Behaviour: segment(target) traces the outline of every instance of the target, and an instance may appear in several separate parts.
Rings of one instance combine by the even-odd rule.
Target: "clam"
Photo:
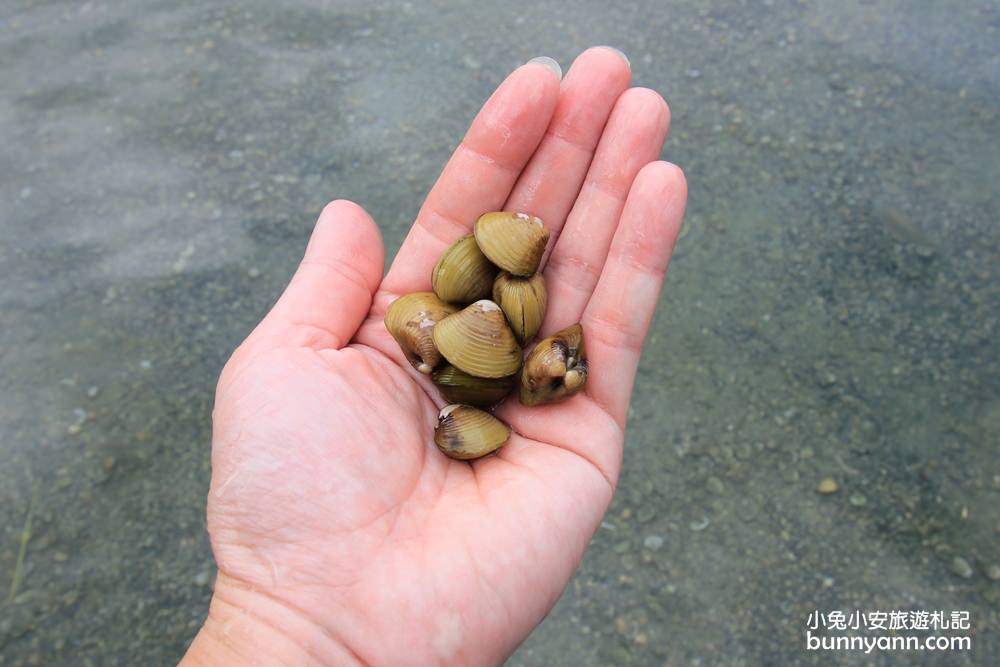
[[[525,213],[503,212],[491,212],[481,216],[475,224],[474,232],[476,241],[483,253],[494,264],[514,275],[529,276],[536,272],[549,237],[549,232],[539,218]]]
[[[581,390],[586,383],[588,370],[582,325],[574,324],[541,341],[525,359],[520,382],[520,402],[526,406],[532,406],[563,401]]]
[[[408,361],[421,373],[429,374],[443,359],[434,344],[433,331],[437,323],[457,312],[457,308],[442,301],[433,292],[417,292],[400,297],[391,303],[384,318],[386,328],[401,347]]]
[[[487,299],[491,295],[493,282],[498,270],[486,257],[477,245],[474,235],[470,234],[455,241],[439,258],[432,272],[432,287],[437,296],[444,301],[465,305],[481,299]]]
[[[514,387],[516,376],[497,378],[482,378],[470,375],[451,365],[446,365],[432,373],[432,377],[435,384],[444,398],[450,403],[460,403],[485,408],[491,407],[502,401]]]
[[[468,374],[483,378],[499,378],[515,374],[521,367],[521,349],[500,308],[496,303],[488,300],[480,300],[445,318],[433,327],[433,339],[437,349],[451,364]]]
[[[444,454],[454,459],[472,459],[484,456],[496,450],[507,441],[510,435],[510,429],[501,421],[489,413],[474,407],[458,404],[449,404],[440,411],[434,437],[435,443]]]
[[[541,274],[536,273],[529,278],[518,277],[504,271],[497,276],[493,286],[493,299],[502,309],[515,335],[523,346],[532,339],[540,328],[545,312],[547,300],[545,282]]]

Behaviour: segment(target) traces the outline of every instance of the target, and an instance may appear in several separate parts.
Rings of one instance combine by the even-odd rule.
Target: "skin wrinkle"
[[[468,558],[468,561],[477,575],[480,581],[485,581],[489,590],[492,594],[497,606],[502,610],[505,616],[505,621],[508,628],[514,628],[513,615],[512,611],[507,605],[501,593],[485,574],[482,568],[473,554],[473,550],[467,541],[463,540],[461,542]]]
[[[601,274],[601,270],[576,255],[565,255],[553,253],[546,269],[546,278],[553,277],[559,282],[578,291],[589,295],[592,291],[592,286],[597,284]],[[582,280],[564,277],[564,272],[568,272],[575,277],[583,276],[587,280]],[[554,269],[554,274],[550,272]]]
[[[620,318],[610,318],[600,313],[590,314],[587,319],[589,323],[587,337],[611,349],[619,349],[624,348],[629,351],[637,354],[641,352],[645,335],[633,332]]]
[[[237,584],[245,590],[257,594],[262,594],[273,603],[292,612],[299,618],[306,621],[309,625],[317,629],[331,641],[348,652],[359,665],[365,666],[369,665],[355,650],[323,624],[316,623],[300,608],[272,594],[268,591],[259,589],[222,568],[222,564],[219,564],[219,571],[232,582]],[[213,594],[213,601],[216,597],[223,603],[254,619],[262,625],[266,626],[281,634],[286,632],[249,608],[244,608],[227,599],[226,587],[217,585]],[[311,643],[299,644],[318,665],[326,662],[315,652]]]
[[[511,175],[515,178],[520,175],[522,168],[520,165],[521,161],[518,161],[518,164],[506,163],[476,148],[465,142],[458,146],[457,151],[463,151],[470,154],[473,157],[487,164],[492,167],[495,167]],[[512,133],[508,127],[503,125],[506,138],[508,141]]]
[[[440,244],[442,252],[456,240],[469,232],[469,225],[462,222],[452,215],[437,210],[434,206],[430,206],[426,214],[418,216],[415,224]],[[448,223],[449,231],[442,230],[439,225],[431,225],[428,219],[432,216]]]

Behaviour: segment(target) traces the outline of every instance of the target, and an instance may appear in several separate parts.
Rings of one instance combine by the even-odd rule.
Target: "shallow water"
[[[204,527],[211,402],[217,371],[287,282],[322,204],[340,196],[362,202],[380,223],[391,258],[433,180],[482,101],[511,68],[541,53],[567,64],[588,44],[611,43],[630,54],[636,83],[662,91],[671,105],[674,124],[663,156],[685,167],[691,189],[687,220],[639,372],[619,493],[566,595],[509,665],[992,665],[1000,651],[1000,348],[997,344],[1000,285],[1000,5],[994,2],[639,2],[611,9],[603,3],[516,2],[501,8],[443,3],[304,2],[284,7],[256,0],[234,7],[189,3],[9,2],[0,12],[0,195],[3,199],[0,296],[0,594],[15,574],[27,518],[31,524],[13,599],[0,608],[0,665],[170,664],[179,658],[205,615],[213,570]],[[969,610],[973,650],[938,653],[807,651],[803,634],[811,610]],[[823,478],[836,480],[837,493],[816,492]]]

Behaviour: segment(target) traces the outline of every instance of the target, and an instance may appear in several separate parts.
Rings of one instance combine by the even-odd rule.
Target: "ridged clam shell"
[[[443,360],[434,343],[433,332],[436,324],[457,311],[457,307],[443,302],[432,292],[416,292],[396,299],[388,308],[384,318],[385,327],[401,347],[407,359],[419,372],[429,374]]]
[[[478,220],[474,229],[476,240],[480,248],[490,261],[502,269],[519,276],[529,276],[536,272],[545,249],[550,233],[539,218],[525,213],[503,212],[492,212],[482,215]]]
[[[585,386],[588,374],[588,368],[582,328],[581,324],[574,324],[539,342],[525,360],[521,375],[519,394],[520,402],[526,406],[532,406],[563,401],[577,393]]]
[[[451,365],[446,365],[433,373],[433,381],[444,398],[450,403],[459,403],[483,408],[487,408],[495,405],[504,399],[511,391],[515,384],[516,376],[511,376],[500,378],[482,378],[470,375]]]
[[[434,342],[438,350],[450,363],[468,374],[484,378],[501,378],[516,373],[521,367],[521,349],[499,306],[492,301],[481,300],[440,321],[433,329]]]
[[[487,412],[467,405],[451,404],[441,410],[434,438],[436,444],[443,453],[452,458],[465,460],[478,458],[494,452],[509,439],[510,429],[501,421]]]
[[[457,240],[441,255],[432,272],[432,287],[437,296],[444,301],[463,305],[491,297],[493,282],[499,269],[490,262],[477,245],[474,235],[470,234]]]
[[[544,318],[547,302],[547,295],[544,278],[538,272],[528,278],[519,277],[504,271],[497,276],[493,286],[493,300],[501,307],[515,335],[523,346],[532,339],[538,331]]]

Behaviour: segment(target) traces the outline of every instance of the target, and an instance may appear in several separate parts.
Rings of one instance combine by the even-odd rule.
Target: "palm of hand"
[[[519,68],[488,102],[423,207],[388,276],[382,281],[381,243],[373,223],[354,205],[337,201],[325,209],[299,272],[274,309],[231,359],[220,380],[216,405],[209,525],[220,574],[217,596],[232,585],[263,594],[304,617],[366,664],[497,664],[515,648],[560,596],[611,499],[618,472],[626,411],[635,367],[683,209],[684,179],[670,164],[653,163],[666,132],[666,107],[651,91],[624,91],[628,70],[609,50],[592,49],[580,57],[559,91],[554,75],[536,64]],[[412,370],[381,323],[386,307],[399,294],[429,288],[430,268],[448,242],[463,233],[459,225],[490,209],[530,210],[564,233],[553,251],[546,276],[551,305],[542,334],[583,320],[593,375],[586,392],[563,404],[527,409],[510,400],[497,411],[515,432],[498,455],[468,464],[440,456],[430,438],[441,402],[428,379]]]

